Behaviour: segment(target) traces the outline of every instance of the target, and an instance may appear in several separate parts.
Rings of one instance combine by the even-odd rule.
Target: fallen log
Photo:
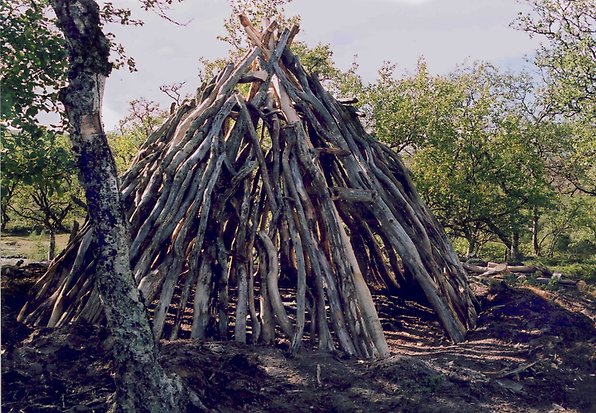
[[[466,271],[486,276],[500,274],[507,272],[511,273],[532,274],[537,272],[546,275],[552,275],[551,271],[544,267],[538,266],[510,266],[505,263],[498,264],[494,263],[490,263],[485,267],[470,264],[463,262],[462,265]]]
[[[554,278],[539,277],[535,279],[535,282],[542,284],[546,284],[555,283],[558,285],[569,286],[575,286],[577,285],[577,281],[568,279],[559,278],[555,280],[552,279]]]

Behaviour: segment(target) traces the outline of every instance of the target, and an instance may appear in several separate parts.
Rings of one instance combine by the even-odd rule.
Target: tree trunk
[[[111,70],[111,65],[108,61],[109,45],[100,27],[99,8],[93,0],[50,0],[58,18],[59,27],[65,35],[70,59],[69,76],[69,85],[61,91],[61,98],[66,108],[70,125],[70,136],[78,161],[81,182],[85,190],[96,247],[97,257],[95,264],[95,284],[100,296],[108,326],[114,340],[113,355],[115,360],[117,391],[112,412],[184,412],[184,393],[181,381],[177,376],[168,377],[157,361],[157,348],[150,328],[146,310],[135,287],[130,268],[127,226],[120,198],[119,185],[114,161],[103,129],[101,117],[101,104],[105,81]]]
[[[469,258],[474,257],[476,256],[477,248],[477,241],[473,234],[466,234],[466,240],[468,244],[466,256]]]
[[[16,182],[12,181],[5,180],[5,185],[0,185],[0,231],[4,232],[9,221],[10,221],[10,217],[8,213],[10,206],[11,200],[17,186]]]
[[[537,257],[541,257],[541,252],[539,238],[539,219],[540,217],[538,208],[534,208],[533,212],[532,223],[532,240],[533,254]]]
[[[52,261],[55,257],[56,249],[56,231],[54,227],[50,228],[49,236],[49,240],[48,257],[48,261]]]
[[[68,243],[70,244],[75,238],[78,234],[79,233],[80,225],[78,221],[74,219],[73,224],[73,225],[70,231],[69,239]]]
[[[1,215],[0,230],[2,232],[4,232],[9,221],[10,221],[10,217],[7,212],[7,209],[3,208],[2,209]]]
[[[517,263],[521,262],[522,258],[523,258],[520,251],[519,247],[520,235],[518,230],[514,230],[512,235],[512,239],[510,247],[510,259],[513,263]]]

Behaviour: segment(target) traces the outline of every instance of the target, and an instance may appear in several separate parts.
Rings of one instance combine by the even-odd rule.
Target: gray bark
[[[52,261],[55,258],[56,254],[56,230],[53,228],[50,229],[49,237],[48,258],[47,256],[48,261]]]
[[[539,236],[540,227],[539,224],[540,216],[538,208],[534,208],[533,212],[532,221],[532,240],[533,254],[537,257],[541,257],[541,252]]]
[[[95,264],[95,285],[99,293],[108,326],[114,341],[113,352],[116,370],[117,390],[112,412],[174,412],[183,411],[185,403],[182,381],[176,376],[167,376],[157,361],[157,347],[152,335],[146,311],[132,277],[129,258],[129,241],[126,222],[121,202],[115,164],[102,126],[101,105],[105,81],[111,70],[111,66],[108,62],[109,45],[100,28],[99,9],[96,3],[90,0],[52,0],[51,4],[56,13],[60,27],[66,37],[70,61],[68,86],[61,91],[61,98],[66,108],[70,125],[70,136],[78,161],[81,182],[85,190],[97,253]]]
[[[514,230],[512,236],[512,238],[510,250],[510,260],[514,263],[520,263],[523,258],[520,249],[520,235],[518,230]]]

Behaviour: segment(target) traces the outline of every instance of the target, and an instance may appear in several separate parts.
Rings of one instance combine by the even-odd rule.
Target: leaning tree
[[[476,303],[461,265],[445,233],[417,194],[408,172],[397,155],[367,134],[350,102],[336,100],[324,88],[316,75],[307,73],[289,47],[299,28],[280,29],[274,21],[261,31],[254,28],[245,16],[240,19],[253,46],[239,62],[227,66],[219,75],[202,87],[196,99],[184,104],[143,144],[130,169],[121,177],[121,192],[131,231],[130,262],[137,285],[151,311],[154,337],[174,339],[190,328],[190,338],[215,338],[270,343],[279,335],[286,336],[295,352],[307,334],[320,350],[337,349],[363,357],[386,356],[389,351],[370,290],[380,289],[403,298],[422,300],[433,308],[449,337],[458,343],[476,322]],[[34,293],[18,317],[36,325],[57,326],[77,320],[100,322],[104,316],[92,279],[96,266],[96,241],[90,228],[85,226],[34,287]]]

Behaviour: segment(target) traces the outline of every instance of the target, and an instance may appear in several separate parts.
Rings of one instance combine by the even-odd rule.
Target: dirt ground
[[[502,283],[490,288],[476,285],[482,309],[477,327],[462,344],[454,345],[445,339],[437,321],[430,310],[414,303],[381,296],[376,298],[392,354],[384,360],[368,361],[304,349],[299,355],[290,356],[283,345],[265,348],[235,343],[182,340],[161,343],[161,364],[182,376],[201,397],[207,407],[220,412],[583,412],[596,412],[596,310],[593,297],[571,289],[549,292],[528,288],[514,288]],[[15,317],[32,282],[43,272],[43,267],[28,265],[23,269],[4,271],[2,277],[2,412],[105,412],[107,400],[114,390],[107,332],[99,327],[81,325],[55,329],[30,329],[16,322]]]

